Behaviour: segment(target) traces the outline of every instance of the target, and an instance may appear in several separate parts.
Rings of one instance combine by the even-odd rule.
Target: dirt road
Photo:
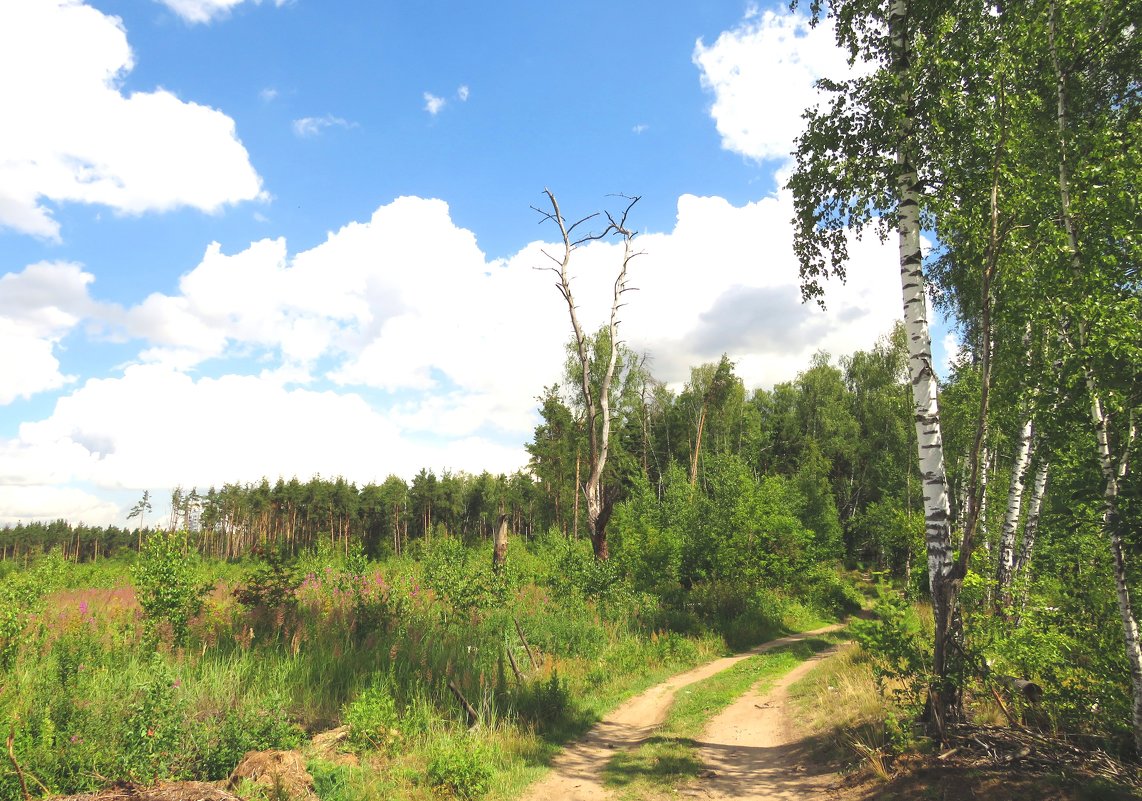
[[[601,801],[609,796],[602,782],[602,772],[609,759],[617,751],[634,748],[649,738],[664,721],[675,694],[678,690],[724,670],[752,655],[838,629],[839,624],[770,641],[742,654],[723,658],[675,676],[626,702],[589,731],[585,737],[571,745],[553,761],[550,773],[543,779],[531,786],[522,797],[522,801]],[[703,742],[709,741],[712,756],[729,750],[718,744],[723,736],[714,730]],[[704,780],[705,784],[695,791],[702,796],[722,774],[717,766],[718,776]],[[736,796],[731,789],[725,797],[768,798],[768,796]],[[727,779],[733,774],[727,769],[725,773]],[[703,759],[708,758],[703,748]]]
[[[835,652],[834,648],[819,653],[796,667],[763,693],[747,692],[710,721],[699,739],[699,755],[709,773],[681,790],[684,796],[703,799],[745,799],[751,801],[794,801],[828,798],[836,777],[828,768],[818,766],[805,745],[796,735],[790,713],[788,688],[811,670],[823,659]]]

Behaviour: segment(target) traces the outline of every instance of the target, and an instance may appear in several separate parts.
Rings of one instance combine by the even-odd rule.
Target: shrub
[[[520,687],[516,700],[516,710],[521,718],[536,725],[542,729],[564,717],[570,706],[571,695],[568,683],[560,678],[557,672],[553,672],[548,679],[531,681]]]
[[[439,597],[456,609],[464,611],[487,606],[489,602],[489,583],[481,570],[470,565],[467,551],[462,543],[457,539],[445,536],[436,540],[426,548],[423,572],[424,583],[435,591]]]
[[[305,738],[300,727],[289,721],[284,711],[285,699],[280,696],[263,699],[258,703],[242,702],[239,706],[225,710],[218,716],[206,720],[192,730],[195,752],[196,774],[210,780],[225,779],[247,752],[274,749],[290,749],[299,746]]]
[[[66,565],[55,556],[48,556],[38,561],[33,569],[4,576],[0,583],[0,671],[7,671],[14,664],[29,616],[40,608],[43,597],[62,583],[62,576]]]
[[[314,787],[317,797],[325,801],[359,801],[362,797],[361,793],[354,785],[364,772],[362,768],[356,766],[335,764],[319,760],[312,760],[306,766],[314,780]]]
[[[838,617],[855,613],[862,608],[862,597],[859,591],[851,584],[847,582],[833,570],[822,565],[809,571],[805,583],[803,594],[811,605],[821,612]]]
[[[429,784],[436,789],[463,799],[476,799],[489,791],[493,771],[489,763],[491,756],[488,749],[480,744],[460,738],[451,738],[439,742],[430,753],[426,773]]]
[[[394,751],[403,737],[399,727],[400,721],[396,703],[387,683],[383,680],[374,683],[367,688],[354,700],[344,707],[343,721],[349,726],[349,740],[358,750]]]
[[[125,731],[125,748],[121,757],[124,773],[151,782],[174,773],[183,756],[182,748],[187,720],[181,700],[176,692],[178,683],[160,654],[156,653],[150,663],[148,681],[139,688],[139,696],[131,708]]]
[[[132,574],[149,637],[156,640],[159,625],[164,622],[169,623],[175,645],[185,645],[189,632],[189,620],[201,610],[203,598],[213,587],[197,585],[193,559],[188,553],[184,539],[185,533],[158,531],[149,534],[133,570]]]
[[[875,609],[877,619],[869,621],[859,620],[853,621],[852,628],[856,639],[872,658],[874,676],[883,694],[887,686],[886,680],[903,683],[903,688],[894,692],[898,700],[917,711],[929,683],[928,667],[930,658],[924,643],[921,624],[911,604],[899,593],[883,585],[878,588],[878,602]]]
[[[253,551],[253,556],[259,560],[249,574],[244,585],[234,591],[234,598],[245,607],[252,608],[261,607],[272,610],[283,609],[291,609],[297,605],[296,590],[301,584],[301,577],[294,563],[275,550],[258,548]]]

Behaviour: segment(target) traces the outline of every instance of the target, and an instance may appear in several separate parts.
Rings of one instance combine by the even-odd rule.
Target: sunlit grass
[[[1,677],[0,720],[15,730],[15,752],[25,772],[44,784],[40,795],[94,790],[116,781],[149,781],[160,777],[223,780],[246,750],[295,747],[305,737],[343,723],[346,706],[378,678],[390,683],[402,713],[427,723],[402,739],[399,751],[358,753],[359,766],[336,764],[326,755],[310,755],[323,799],[435,798],[441,793],[422,778],[434,754],[455,757],[475,748],[492,768],[487,791],[492,798],[511,798],[542,774],[561,744],[581,734],[621,702],[676,673],[729,653],[725,635],[700,627],[686,635],[653,629],[647,599],[631,597],[613,609],[582,597],[554,591],[539,572],[550,567],[524,549],[517,554],[516,576],[496,603],[453,603],[423,583],[423,563],[405,559],[371,566],[350,585],[339,561],[302,560],[304,583],[290,608],[251,610],[238,603],[232,591],[243,583],[250,565],[198,563],[199,582],[213,586],[190,625],[186,647],[175,647],[169,638],[147,643],[128,561],[62,567],[62,579],[28,617],[13,666]],[[771,615],[745,621],[738,634],[747,641],[820,624],[820,616],[794,600],[781,598]],[[454,683],[477,709],[478,723],[471,730],[449,686]],[[0,764],[0,798],[17,791],[13,772]],[[523,631],[539,663],[534,668],[515,627]],[[508,665],[509,652],[516,660],[522,679]]]

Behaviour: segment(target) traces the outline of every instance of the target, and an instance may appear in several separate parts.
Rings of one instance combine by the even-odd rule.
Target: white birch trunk
[[[1040,454],[1033,485],[1031,497],[1029,502],[1019,554],[1014,564],[1013,571],[1015,579],[1021,577],[1025,569],[1029,567],[1032,558],[1034,545],[1041,511],[1041,507],[1047,485],[1049,469],[1049,460]]]
[[[978,537],[984,553],[984,563],[991,566],[993,553],[992,540],[987,522],[988,502],[987,490],[988,480],[993,465],[994,455],[990,449],[985,444],[981,450],[980,458],[979,501],[980,506],[977,527]],[[986,589],[986,602],[990,603],[992,599],[991,589],[989,585]]]
[[[1025,485],[1025,478],[1032,448],[1033,428],[1032,419],[1028,416],[1023,425],[1016,446],[1016,452],[1013,464],[1008,497],[1001,534],[998,565],[996,576],[996,602],[1001,610],[1011,605],[1011,586],[1014,569],[1016,535],[1020,517]]]
[[[1125,648],[1130,669],[1132,685],[1132,721],[1136,753],[1142,753],[1142,647],[1140,643],[1138,625],[1134,615],[1127,577],[1126,556],[1120,530],[1117,505],[1119,482],[1126,474],[1126,456],[1133,433],[1132,422],[1117,465],[1110,446],[1108,433],[1109,419],[1100,402],[1093,376],[1088,374],[1087,384],[1092,396],[1092,419],[1095,425],[1100,464],[1105,481],[1102,528],[1109,538],[1114,568],[1117,600],[1123,624]]]
[[[953,575],[953,557],[950,527],[950,508],[937,399],[938,385],[932,362],[930,333],[927,318],[926,285],[922,270],[919,215],[920,188],[918,176],[912,157],[914,123],[909,79],[908,0],[891,0],[888,23],[892,53],[892,71],[900,78],[902,89],[900,100],[903,121],[896,156],[898,205],[896,209],[903,307],[912,388],[919,463],[922,479],[929,578],[936,624],[934,638],[933,671],[937,678],[929,694],[930,723],[938,735],[943,739],[945,716],[959,706],[952,689],[946,685],[948,641],[957,588]]]
[[[991,557],[992,542],[988,536],[987,519],[988,504],[987,491],[988,481],[994,457],[990,449],[985,444],[980,451],[979,498],[978,528],[980,532],[980,541],[989,561]]]
[[[908,115],[902,135],[902,144],[897,153],[898,226],[900,270],[905,328],[907,338],[920,472],[922,476],[929,578],[933,592],[933,600],[938,608],[941,602],[935,590],[951,573],[952,557],[949,523],[949,503],[937,398],[938,388],[932,361],[930,332],[927,318],[926,285],[922,270],[922,255],[920,241],[918,176],[907,149],[911,142],[912,119]],[[908,56],[906,22],[909,10],[909,0],[892,0],[889,23],[898,72],[906,69]],[[907,109],[912,103],[907,95],[901,99]]]
[[[1018,608],[1014,621],[1015,626],[1019,625],[1030,594],[1031,572],[1030,568],[1043,499],[1046,491],[1049,469],[1049,460],[1040,454],[1026,517],[1020,549],[1013,568],[1013,583],[1019,587],[1019,599]]]

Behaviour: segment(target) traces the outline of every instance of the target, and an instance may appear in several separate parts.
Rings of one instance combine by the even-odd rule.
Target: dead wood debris
[[[1065,740],[1046,736],[1026,729],[970,725],[949,726],[946,746],[949,750],[940,755],[941,760],[954,761],[971,766],[988,767],[1018,766],[1023,771],[1058,774],[1063,773],[1080,773],[1103,778],[1119,784],[1142,789],[1142,768],[1121,762],[1100,749],[1081,748]]]
[[[156,787],[147,787],[131,784],[118,785],[96,793],[88,793],[56,798],[52,801],[243,801],[239,797],[210,783],[194,782],[175,782],[160,785]]]

